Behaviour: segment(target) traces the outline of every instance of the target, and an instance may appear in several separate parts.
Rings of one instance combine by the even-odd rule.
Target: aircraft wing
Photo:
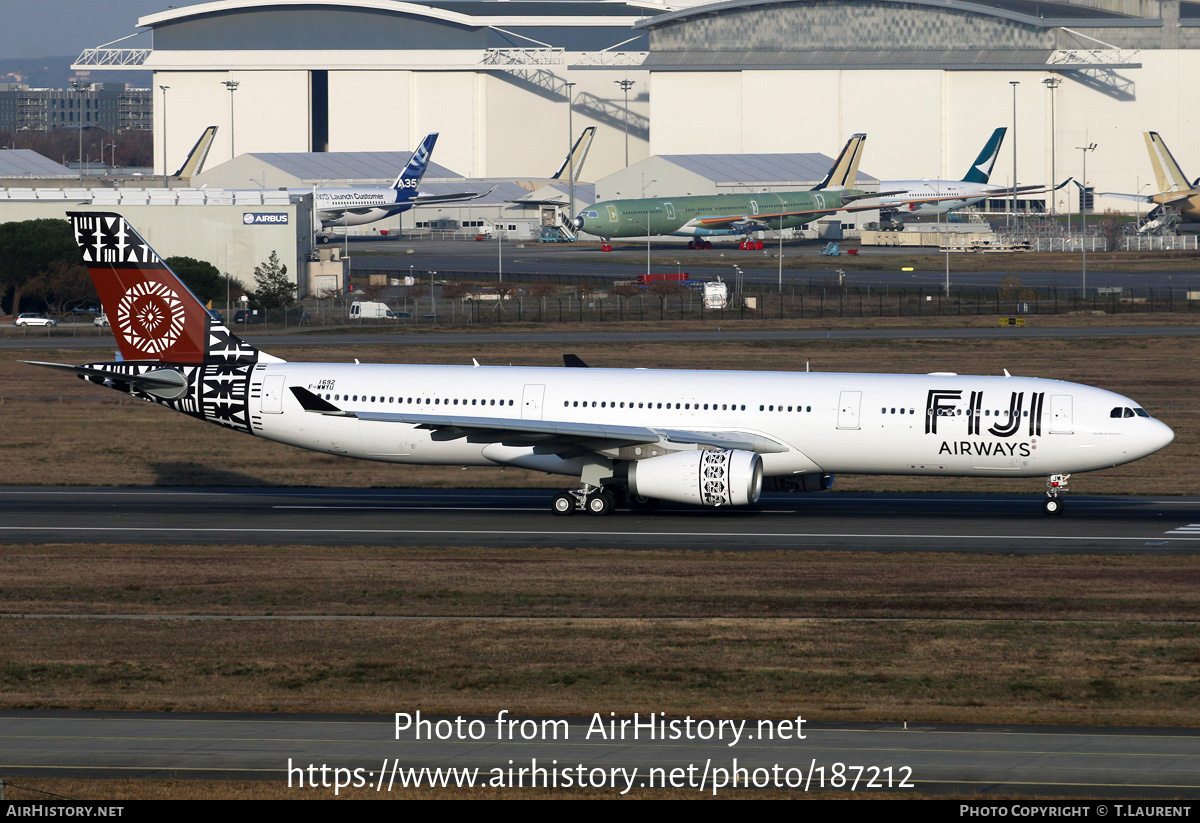
[[[432,440],[445,441],[464,438],[473,443],[498,443],[511,446],[538,446],[547,453],[574,454],[583,451],[600,452],[630,446],[663,443],[678,443],[766,453],[785,452],[787,448],[774,440],[751,432],[727,431],[695,431],[683,429],[657,429],[635,426],[453,415],[344,410],[302,387],[289,388],[305,410],[312,413],[355,418],[363,421],[404,423],[431,431]]]
[[[898,205],[913,205],[936,204],[944,201],[963,200],[979,198],[995,199],[1010,197],[1014,194],[1014,188],[998,188],[984,192],[970,193],[961,192],[952,194],[921,196],[911,198],[888,204],[888,208]],[[1015,188],[1015,194],[1027,194],[1044,193],[1060,190],[1074,179],[1068,178],[1061,183],[1054,187],[1040,186],[1024,186]],[[904,194],[904,191],[887,193],[890,194]]]
[[[1094,192],[1094,197],[1107,197],[1145,203],[1155,203],[1151,195],[1140,195],[1127,193],[1105,192]]]
[[[1200,194],[1200,190],[1195,189],[1175,192],[1163,192],[1150,195],[1141,195],[1125,193],[1107,192],[1096,192],[1094,196],[1107,197],[1151,204],[1171,206],[1184,205]]]
[[[482,198],[495,190],[499,186],[494,186],[487,190],[480,192],[460,192],[436,195],[419,193],[409,203],[416,206],[466,201]]]
[[[880,197],[898,192],[885,192],[881,193],[870,193],[847,196],[843,205],[836,207],[828,204],[825,208],[813,209],[805,209],[753,214],[749,213],[695,218],[689,224],[707,227],[716,226],[726,226],[749,229],[768,220],[812,214],[813,215],[875,210],[881,208],[880,204],[860,205],[846,205],[857,200]]]

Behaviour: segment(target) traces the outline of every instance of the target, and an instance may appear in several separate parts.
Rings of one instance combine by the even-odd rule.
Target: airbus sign
[[[289,215],[286,213],[244,213],[242,222],[246,225],[270,224],[279,225],[285,225],[289,223]]]

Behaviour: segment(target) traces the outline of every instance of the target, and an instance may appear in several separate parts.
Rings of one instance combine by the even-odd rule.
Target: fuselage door
[[[266,375],[263,382],[260,407],[262,412],[275,414],[282,413],[282,404],[283,392],[286,379],[285,375]]]
[[[524,386],[521,415],[523,419],[542,420],[542,409],[545,386],[541,384],[532,384]]]
[[[860,428],[860,421],[861,391],[842,391],[840,395],[837,427],[841,429],[856,430]]]
[[[749,201],[751,206],[752,214],[756,215],[759,214],[759,207],[756,201],[752,199]]]
[[[675,220],[675,214],[672,202],[671,204],[668,202],[664,204],[667,216],[671,220]]]
[[[619,222],[618,211],[616,207],[612,205],[608,205],[607,208],[609,222],[614,224]]]
[[[1073,408],[1072,395],[1051,395],[1051,410],[1050,433],[1069,434],[1073,432]]]

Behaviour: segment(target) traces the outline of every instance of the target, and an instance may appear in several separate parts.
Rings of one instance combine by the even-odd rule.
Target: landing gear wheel
[[[615,507],[615,496],[609,492],[605,491],[601,491],[589,495],[586,502],[586,508],[589,514],[600,516],[605,516],[611,514]]]
[[[553,512],[557,515],[562,516],[569,516],[574,514],[577,506],[575,498],[571,493],[564,492],[556,495],[553,500],[552,505]]]
[[[1048,515],[1058,515],[1062,513],[1064,506],[1064,504],[1062,500],[1056,497],[1047,497],[1043,504],[1044,512]]]

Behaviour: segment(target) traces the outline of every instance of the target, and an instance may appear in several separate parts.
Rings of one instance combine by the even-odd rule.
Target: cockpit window
[[[1123,410],[1121,407],[1114,407],[1110,412],[1110,418],[1121,418]]]
[[[1137,416],[1141,417],[1145,417],[1147,418],[1151,417],[1146,410],[1140,407],[1133,409]]]

